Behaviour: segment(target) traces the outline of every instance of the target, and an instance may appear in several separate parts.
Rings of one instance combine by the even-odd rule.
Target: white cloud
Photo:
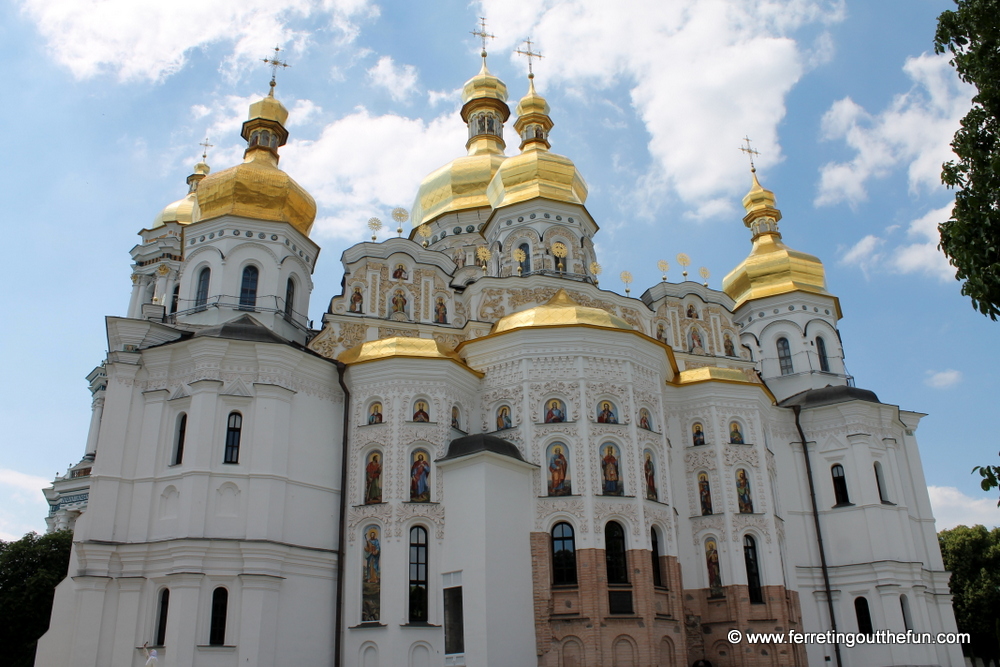
[[[313,121],[314,118],[322,113],[322,107],[307,99],[296,100],[289,112],[287,127],[295,127],[305,125]]]
[[[568,0],[557,3],[542,3],[525,0],[481,0],[482,15],[490,17],[490,31],[501,37],[488,47],[493,54],[508,52],[522,36],[530,35],[546,57],[536,67],[540,92],[549,84],[579,90],[584,102],[599,103],[602,90],[628,86],[627,100],[641,119],[649,135],[648,148],[653,161],[637,190],[645,209],[652,211],[664,201],[663,193],[673,191],[699,218],[733,211],[732,192],[747,183],[746,163],[736,151],[742,136],[750,135],[761,154],[761,169],[782,161],[777,129],[786,111],[784,98],[809,65],[829,57],[829,40],[821,37],[807,54],[791,34],[802,26],[840,21],[844,13],[841,0],[679,0],[668,3],[652,0],[612,3],[601,0]],[[553,133],[553,149],[560,150],[558,128]],[[512,96],[519,95],[516,84],[510,86]]]
[[[41,497],[41,489],[50,485],[50,480],[9,469],[0,469],[0,486],[10,487],[14,489],[36,493]]]
[[[924,384],[934,388],[949,388],[959,383],[962,378],[962,374],[959,370],[950,369],[938,372],[931,370],[926,371],[927,377]]]
[[[977,524],[981,524],[989,528],[1000,526],[1000,511],[995,498],[973,498],[963,493],[955,487],[947,487],[929,486],[928,490],[932,507],[936,521],[936,527],[937,531],[953,528],[958,525],[972,526]]]
[[[437,91],[432,90],[428,91],[428,103],[432,107],[444,102],[451,102],[456,103],[460,101],[462,89],[460,87],[453,90]]]
[[[405,101],[416,91],[417,83],[417,72],[414,66],[407,64],[398,67],[390,56],[382,56],[373,67],[367,70],[369,76],[375,86],[385,89],[395,102]]]
[[[845,253],[841,259],[841,262],[848,265],[858,265],[867,279],[870,269],[882,259],[883,255],[879,251],[885,240],[873,235],[867,235],[859,241]]]
[[[843,140],[855,155],[849,162],[829,162],[821,168],[819,188],[815,203],[821,206],[845,201],[854,204],[867,199],[866,184],[871,180],[885,177],[901,166],[906,168],[911,191],[940,188],[941,164],[954,156],[949,146],[962,118],[970,107],[973,87],[960,81],[948,61],[949,55],[924,55],[908,58],[903,68],[914,84],[908,92],[895,96],[887,108],[878,114],[872,114],[849,98],[836,101],[824,115],[822,123],[823,138],[829,140]]]
[[[50,480],[13,470],[0,468],[0,539],[8,541],[20,539],[24,534],[33,530],[40,531],[44,529],[43,519],[47,511],[47,505],[41,490],[50,485]]]
[[[122,80],[159,80],[183,68],[189,50],[220,42],[233,43],[227,61],[230,68],[238,68],[262,57],[277,43],[290,44],[299,50],[305,47],[308,37],[292,28],[295,19],[321,14],[327,18],[328,25],[341,41],[350,41],[357,35],[357,20],[377,14],[378,9],[365,0],[214,0],[176,0],[172,2],[139,2],[135,0],[24,0],[23,10],[37,25],[54,59],[70,69],[74,76],[84,79],[105,71],[113,72]]]

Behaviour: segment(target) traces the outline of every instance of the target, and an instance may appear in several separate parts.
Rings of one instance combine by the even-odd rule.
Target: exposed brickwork
[[[610,615],[604,550],[594,549],[576,550],[578,585],[552,587],[550,536],[546,533],[531,534],[537,657],[539,667],[684,667],[699,659],[707,659],[716,667],[803,667],[807,664],[803,647],[790,645],[770,646],[731,646],[726,639],[726,633],[733,628],[756,632],[781,632],[802,627],[797,592],[786,592],[783,586],[767,586],[763,588],[764,604],[750,604],[746,586],[725,586],[723,599],[709,599],[707,589],[682,589],[681,569],[675,557],[664,555],[661,559],[664,588],[653,587],[652,556],[648,550],[628,550],[629,585],[610,588],[632,591],[633,615]]]

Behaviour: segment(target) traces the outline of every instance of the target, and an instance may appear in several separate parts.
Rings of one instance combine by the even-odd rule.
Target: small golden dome
[[[571,298],[564,289],[559,289],[549,301],[542,305],[508,315],[498,320],[491,333],[500,333],[516,329],[527,328],[574,326],[581,325],[630,331],[634,331],[633,327],[625,320],[602,309],[583,306]]]
[[[256,102],[252,103],[249,109],[248,120],[255,120],[257,119],[273,121],[285,126],[289,112],[279,100],[273,96],[273,87],[269,94]]]
[[[539,197],[556,201],[582,205],[586,201],[588,190],[586,183],[572,161],[567,157],[550,152],[536,143],[529,150],[508,158],[503,162],[490,183],[486,193],[490,204],[495,209]]]
[[[383,339],[364,342],[344,352],[337,356],[338,361],[349,365],[396,357],[413,358],[443,359],[456,363],[473,372],[455,352],[435,339],[414,337],[392,337]]]
[[[155,229],[171,222],[176,222],[182,224],[189,224],[195,220],[195,212],[198,206],[196,192],[190,192],[184,197],[166,206],[156,217],[149,229]]]
[[[533,76],[529,80],[529,91],[519,102],[514,112],[520,117],[533,113],[549,116],[550,108],[546,100],[536,92],[534,85]]]
[[[791,249],[782,242],[777,223],[781,218],[781,213],[775,206],[774,193],[762,187],[754,170],[752,188],[742,201],[747,213],[743,222],[753,231],[751,254],[723,279],[723,289],[736,303],[736,308],[751,300],[797,291],[827,295],[823,263],[815,256]]]
[[[463,87],[462,100],[463,104],[478,99],[493,99],[502,102],[507,102],[507,88],[504,82],[490,72],[487,67],[484,56],[480,72],[466,82]]]

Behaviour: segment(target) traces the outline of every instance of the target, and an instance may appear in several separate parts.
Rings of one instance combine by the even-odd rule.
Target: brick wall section
[[[548,533],[531,534],[537,657],[539,667],[684,667],[699,659],[709,659],[714,667],[806,667],[806,658],[803,646],[729,645],[725,634],[733,628],[753,632],[782,632],[801,629],[798,593],[786,591],[783,586],[764,586],[764,604],[750,604],[746,586],[726,586],[723,599],[709,599],[706,589],[683,589],[680,565],[674,556],[660,557],[665,588],[654,588],[650,550],[627,551],[630,586],[634,615],[610,615],[604,550],[577,549],[577,586],[551,586],[551,539]]]

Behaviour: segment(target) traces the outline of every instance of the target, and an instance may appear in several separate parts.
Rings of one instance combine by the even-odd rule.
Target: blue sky
[[[104,357],[104,315],[123,315],[130,295],[130,247],[163,206],[180,197],[206,134],[214,145],[207,160],[215,171],[236,164],[242,153],[239,127],[250,101],[266,92],[269,73],[261,61],[279,43],[292,67],[280,73],[277,94],[292,112],[282,166],[317,198],[320,212],[312,236],[322,246],[310,314],[317,322],[340,285],[342,249],[366,238],[365,220],[410,203],[423,175],[463,152],[465,130],[458,115],[460,86],[479,68],[479,43],[469,32],[484,15],[491,33],[489,67],[509,84],[512,108],[526,89],[526,64],[511,53],[529,35],[545,57],[536,64],[536,84],[553,109],[552,150],[572,157],[591,186],[587,207],[603,229],[596,240],[606,288],[623,289],[615,277],[629,269],[635,295],[659,279],[656,262],[683,252],[710,271],[713,288],[750,250],[739,201],[750,186],[746,159],[737,149],[746,134],[755,142],[761,181],[776,193],[785,242],[824,260],[829,289],[842,299],[846,362],[858,385],[875,391],[883,401],[928,414],[917,433],[940,529],[961,522],[1000,525],[1000,510],[969,473],[975,464],[998,462],[993,416],[1000,385],[997,325],[974,312],[938,251],[935,224],[947,217],[952,195],[939,184],[940,167],[971,94],[931,47],[936,18],[951,0],[637,0],[627,3],[580,0],[399,3],[364,0],[238,0],[155,2],[131,0],[10,0],[0,5],[0,38],[7,54],[4,81],[6,121],[2,230],[14,247],[0,266],[3,357],[9,374],[2,395],[4,430],[0,468],[0,539],[44,529],[45,505],[40,488],[83,454],[91,410],[85,375]]]

